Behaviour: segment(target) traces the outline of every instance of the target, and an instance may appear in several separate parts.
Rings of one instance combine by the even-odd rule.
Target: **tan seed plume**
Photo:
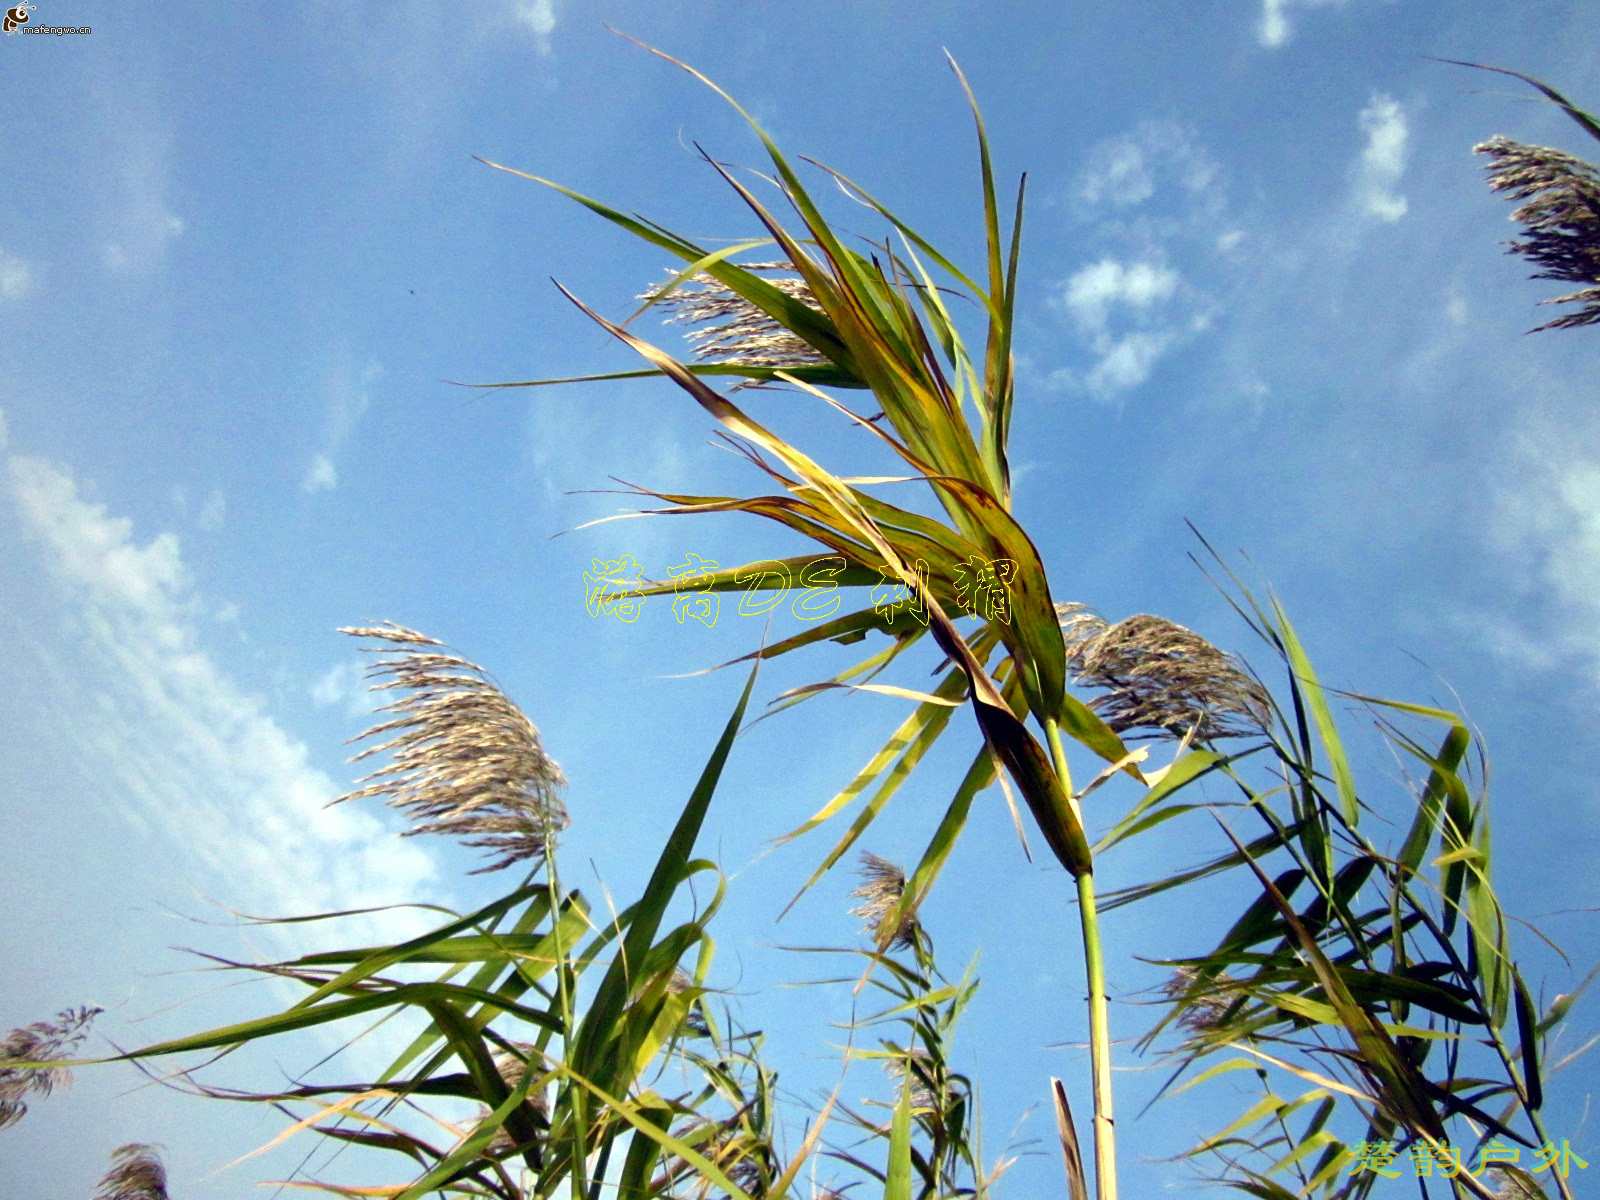
[[[913,1048],[907,1057],[892,1057],[885,1060],[886,1069],[892,1079],[904,1080],[909,1073],[911,1077],[911,1105],[914,1110],[938,1111],[942,1106],[935,1087],[936,1064],[932,1055],[920,1048]]]
[[[702,326],[687,333],[697,359],[775,368],[822,364],[827,361],[810,344],[708,274],[700,273],[683,282],[675,289],[656,301],[656,307],[665,311],[667,321]],[[816,311],[821,311],[805,281],[794,274],[794,267],[788,262],[738,264],[746,271],[779,274],[768,283]],[[659,288],[638,298],[646,301],[659,295]]]
[[[1513,1172],[1501,1166],[1489,1166],[1484,1173],[1484,1182],[1491,1185],[1495,1200],[1547,1200],[1547,1194],[1526,1172]]]
[[[494,860],[475,874],[542,859],[569,818],[559,794],[566,781],[558,765],[545,753],[533,723],[478,666],[444,649],[443,643],[387,621],[379,626],[341,628],[342,633],[410,648],[374,663],[367,671],[372,692],[399,690],[409,693],[377,710],[394,715],[351,741],[394,735],[352,757],[353,762],[388,752],[391,763],[357,782],[366,785],[340,797],[335,802],[380,795],[413,821],[405,835],[442,834],[462,839],[466,845],[485,850]],[[363,649],[383,654],[388,647]]]
[[[43,1096],[70,1083],[71,1073],[65,1068],[28,1068],[5,1065],[9,1063],[44,1062],[66,1057],[87,1033],[89,1024],[102,1009],[93,1006],[64,1010],[53,1022],[42,1021],[12,1030],[0,1042],[0,1130],[15,1123],[25,1115],[27,1108],[24,1098],[31,1093]]]
[[[868,934],[876,941],[881,940],[885,931],[885,924],[892,916],[904,893],[906,878],[901,868],[888,860],[869,852],[862,852],[858,872],[865,882],[850,894],[864,902],[850,913],[862,918]],[[914,914],[903,915],[888,942],[890,948],[909,948],[914,944],[918,923]]]
[[[156,1148],[150,1145],[134,1143],[118,1147],[112,1154],[113,1166],[102,1179],[95,1194],[94,1200],[168,1200],[167,1175]]]
[[[1196,992],[1196,987],[1200,980],[1200,972],[1192,966],[1180,966],[1162,987],[1166,995],[1173,1002],[1186,1001],[1186,1005],[1178,1015],[1177,1026],[1195,1034],[1206,1034],[1219,1029],[1235,998],[1229,987],[1238,982],[1226,973],[1218,974],[1204,990]]]
[[[1270,710],[1266,692],[1237,662],[1198,634],[1163,618],[1141,613],[1111,625],[1079,605],[1059,605],[1069,662],[1078,684],[1107,691],[1089,704],[1114,731],[1142,737],[1192,735],[1197,742],[1258,734],[1268,726]]]
[[[1508,242],[1508,252],[1524,257],[1539,268],[1531,278],[1562,280],[1590,285],[1568,295],[1542,301],[1547,304],[1576,304],[1582,307],[1528,332],[1600,323],[1600,172],[1591,164],[1552,148],[1525,144],[1503,137],[1496,137],[1473,148],[1488,157],[1489,187],[1516,200],[1527,201],[1511,213],[1511,219],[1522,224],[1528,240]]]
[[[513,1041],[508,1048],[496,1049],[491,1058],[506,1088],[513,1090],[521,1085],[539,1054],[538,1049],[530,1043]],[[535,1082],[526,1095],[522,1103],[541,1128],[548,1126],[549,1110],[548,1098],[539,1083]],[[489,1157],[500,1159],[510,1156],[518,1148],[503,1124],[495,1132],[484,1148]],[[492,1112],[487,1106],[480,1106],[478,1121],[480,1125]]]

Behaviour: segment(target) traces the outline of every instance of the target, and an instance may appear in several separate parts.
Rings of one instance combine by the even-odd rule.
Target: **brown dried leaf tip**
[[[663,296],[660,287],[638,298],[655,301],[655,306],[667,312],[666,321],[703,326],[687,333],[697,359],[775,368],[824,364],[828,361],[803,339],[775,321],[762,310],[708,274],[700,272]],[[792,264],[785,262],[738,264],[745,271],[779,274],[766,282],[815,311],[822,311],[804,280],[798,277]]]
[[[1108,690],[1089,704],[1118,735],[1192,737],[1198,742],[1262,733],[1269,725],[1270,709],[1266,692],[1232,656],[1221,651],[1199,635],[1166,619],[1141,613],[1111,625],[1079,605],[1059,605],[1068,657],[1078,685]]]
[[[410,693],[377,710],[395,715],[351,740],[395,735],[353,756],[352,762],[390,752],[392,763],[357,782],[366,784],[334,801],[384,795],[387,804],[406,813],[413,825],[405,834],[441,834],[461,838],[466,845],[486,850],[495,859],[477,874],[544,857],[570,818],[559,794],[566,781],[558,765],[544,752],[536,728],[481,668],[444,648],[443,643],[387,621],[380,626],[343,628],[339,632],[410,648],[369,666],[370,691],[399,690]],[[363,648],[379,654],[388,648]]]
[[[1547,304],[1577,304],[1583,306],[1529,332],[1600,323],[1600,259],[1600,172],[1591,164],[1551,148],[1526,144],[1498,136],[1473,148],[1489,158],[1489,187],[1525,202],[1511,214],[1511,219],[1522,224],[1528,240],[1510,242],[1508,252],[1522,256],[1540,268],[1531,278],[1563,280],[1591,285],[1568,295],[1540,302]]]
[[[876,941],[882,941],[885,931],[884,925],[892,916],[904,893],[906,880],[902,869],[888,860],[868,852],[862,852],[858,872],[865,882],[850,894],[864,902],[850,914],[863,918],[868,934]],[[913,913],[905,913],[888,941],[889,948],[910,948],[914,943],[919,923]]]
[[[60,1012],[54,1022],[38,1022],[10,1031],[0,1043],[0,1130],[15,1123],[25,1115],[27,1108],[24,1097],[30,1093],[45,1095],[70,1083],[70,1071],[63,1067],[49,1068],[8,1066],[7,1063],[46,1062],[66,1057],[87,1033],[90,1022],[103,1010],[93,1005]]]
[[[154,1146],[134,1143],[121,1146],[112,1152],[113,1166],[102,1179],[93,1200],[168,1200],[166,1171]]]

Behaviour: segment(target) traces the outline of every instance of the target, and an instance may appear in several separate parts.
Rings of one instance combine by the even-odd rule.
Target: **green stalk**
[[[1118,1195],[1111,1067],[1109,1009],[1105,986],[1104,967],[1092,870],[1086,870],[1076,876],[1080,924],[1083,942],[1090,1029],[1090,1044],[1094,1110],[1093,1121],[1096,1191],[1098,1200],[1117,1200]],[[1045,724],[1056,771],[1081,827],[1081,817],[1072,789],[1070,773],[1058,724],[1052,717]]]

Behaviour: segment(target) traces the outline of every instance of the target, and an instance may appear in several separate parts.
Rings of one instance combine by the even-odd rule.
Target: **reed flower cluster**
[[[334,802],[379,795],[413,821],[406,834],[441,834],[460,838],[467,845],[487,851],[494,859],[475,874],[544,858],[569,816],[559,794],[566,781],[557,763],[545,753],[533,723],[478,666],[444,649],[441,642],[387,621],[378,627],[343,627],[340,632],[409,648],[368,667],[373,692],[397,689],[408,693],[377,711],[394,715],[351,741],[393,735],[389,740],[361,751],[351,762],[389,752],[391,763],[358,781],[363,785]]]
[[[701,326],[686,333],[697,360],[727,362],[761,367],[780,368],[821,364],[828,361],[808,342],[708,274],[700,273],[663,295],[659,289],[640,297],[666,312],[666,321]],[[795,275],[793,264],[786,262],[740,264],[744,270],[774,274],[767,283],[816,311],[821,309],[804,280]]]
[[[532,1043],[513,1041],[509,1047],[496,1050],[491,1056],[497,1073],[507,1088],[513,1090],[521,1086],[539,1052]],[[549,1119],[549,1103],[544,1089],[537,1081],[528,1091],[522,1103],[539,1127],[547,1127]],[[506,1158],[518,1151],[518,1147],[503,1124],[496,1131],[485,1148],[485,1153],[492,1158]],[[478,1117],[479,1124],[490,1115],[490,1108],[481,1105]]]
[[[912,1109],[936,1112],[943,1108],[943,1099],[938,1093],[944,1090],[941,1083],[936,1082],[938,1064],[933,1056],[921,1048],[914,1048],[904,1056],[891,1057],[885,1061],[886,1070],[892,1079],[900,1082],[910,1076],[910,1100]]]
[[[858,872],[865,882],[850,894],[863,902],[850,913],[863,919],[868,933],[876,941],[885,941],[885,923],[891,919],[900,903],[905,890],[906,878],[900,867],[885,858],[863,851]],[[914,945],[918,924],[915,914],[905,913],[887,938],[889,948],[909,948]]]
[[[1587,286],[1571,294],[1542,301],[1547,304],[1576,304],[1581,306],[1529,332],[1600,323],[1600,173],[1594,165],[1554,149],[1496,137],[1473,148],[1488,157],[1489,188],[1524,202],[1510,217],[1523,226],[1527,240],[1510,241],[1508,252],[1524,257],[1539,268],[1532,277],[1581,283]]]
[[[1192,1033],[1204,1035],[1219,1030],[1236,999],[1236,993],[1230,989],[1238,982],[1225,972],[1215,975],[1208,984],[1203,983],[1200,971],[1193,966],[1180,966],[1162,987],[1169,1001],[1180,1006],[1176,1021],[1178,1027]]]
[[[15,1123],[25,1115],[28,1108],[23,1098],[30,1094],[46,1095],[70,1082],[70,1072],[65,1068],[7,1066],[8,1063],[47,1062],[65,1057],[84,1037],[93,1018],[103,1010],[92,1005],[61,1012],[53,1022],[41,1021],[13,1030],[0,1040],[0,1130]]]
[[[1140,613],[1111,625],[1079,605],[1062,605],[1060,609],[1070,666],[1079,685],[1107,690],[1089,705],[1119,735],[1185,737],[1201,742],[1260,733],[1269,725],[1270,713],[1266,691],[1234,658],[1191,630],[1160,617]]]
[[[112,1167],[101,1180],[93,1200],[168,1200],[166,1171],[155,1148],[146,1144],[133,1143],[118,1147],[112,1154]]]

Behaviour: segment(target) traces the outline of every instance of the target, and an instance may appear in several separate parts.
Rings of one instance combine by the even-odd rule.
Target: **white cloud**
[[[325,454],[317,454],[302,479],[302,489],[308,494],[314,494],[324,491],[331,490],[337,486],[338,478],[337,470],[331,459]]]
[[[1085,386],[1096,396],[1107,398],[1140,385],[1148,379],[1155,363],[1173,344],[1176,334],[1172,331],[1146,331],[1131,333],[1097,348],[1100,352],[1098,361],[1085,378]]]
[[[181,863],[227,876],[230,904],[274,915],[390,904],[410,900],[435,872],[431,856],[415,842],[395,837],[370,811],[354,805],[325,806],[342,788],[309,761],[306,747],[284,731],[197,641],[209,607],[191,585],[176,535],[165,531],[138,545],[130,522],[83,498],[70,472],[40,459],[12,456],[4,477],[28,534],[42,546],[44,563],[60,590],[66,638],[43,651],[67,659],[78,688],[61,715],[74,748],[126,796],[129,816],[161,831],[182,850]],[[375,935],[410,929],[415,917],[367,918]]]
[[[107,243],[102,257],[107,268],[118,273],[146,269],[160,258],[168,244],[182,235],[185,225],[180,218],[165,210],[158,199],[152,196],[137,196],[120,221],[121,235],[117,241]]]
[[[1359,116],[1360,124],[1368,138],[1354,169],[1351,198],[1359,213],[1386,222],[1395,222],[1405,215],[1408,207],[1406,198],[1397,190],[1406,165],[1408,134],[1407,120],[1400,104],[1386,94],[1375,94]]]
[[[371,361],[358,372],[346,356],[331,368],[326,384],[326,416],[321,450],[316,454],[302,479],[302,489],[309,494],[331,490],[339,484],[336,457],[349,441],[370,406],[372,386],[385,375],[383,366]]]
[[[222,529],[225,523],[226,505],[224,494],[218,489],[214,489],[195,517],[198,528],[208,532],[215,532]]]
[[[3,409],[0,409],[0,452],[4,452],[7,448],[9,443],[9,428]]]
[[[1179,271],[1150,260],[1124,262],[1108,257],[1080,269],[1060,286],[1058,301],[1086,337],[1095,362],[1078,380],[1078,385],[1103,400],[1134,388],[1147,381],[1158,359],[1184,339],[1209,327],[1209,319],[1204,312],[1193,312],[1185,319],[1171,302],[1184,290]]]
[[[1104,329],[1112,306],[1123,305],[1138,309],[1147,309],[1171,298],[1180,283],[1177,271],[1149,262],[1122,263],[1109,257],[1078,270],[1061,287],[1060,300],[1083,329],[1092,331]]]
[[[368,691],[365,673],[361,664],[352,660],[336,664],[315,681],[309,691],[310,698],[320,708],[339,706],[345,715],[358,717],[370,713],[372,704],[371,696]]]
[[[1155,193],[1154,177],[1143,148],[1131,139],[1117,139],[1097,146],[1091,154],[1089,164],[1080,178],[1078,192],[1080,198],[1091,204],[1108,203],[1119,206],[1141,203]]]
[[[0,248],[0,299],[11,301],[19,300],[30,294],[33,288],[32,272],[28,263]]]
[[[1086,163],[1075,180],[1074,189],[1078,200],[1095,207],[1132,208],[1155,196],[1164,178],[1189,194],[1203,193],[1214,186],[1220,170],[1198,142],[1192,131],[1171,121],[1144,121],[1128,133],[1102,141],[1090,150]]]
[[[1258,42],[1266,48],[1278,48],[1286,44],[1292,39],[1293,29],[1289,19],[1289,10],[1294,7],[1309,8],[1343,4],[1344,0],[1263,0],[1262,12],[1257,28]]]
[[[1600,651],[1600,489],[1600,463],[1580,458],[1571,458],[1548,452],[1523,455],[1528,474],[1518,491],[1501,492],[1497,531],[1504,548],[1513,548],[1537,560],[1535,586],[1559,602],[1576,607],[1588,615],[1581,623],[1593,650]]]
[[[552,53],[551,37],[557,25],[556,6],[555,0],[519,0],[514,9],[516,20],[533,33],[540,52],[546,55]]]

